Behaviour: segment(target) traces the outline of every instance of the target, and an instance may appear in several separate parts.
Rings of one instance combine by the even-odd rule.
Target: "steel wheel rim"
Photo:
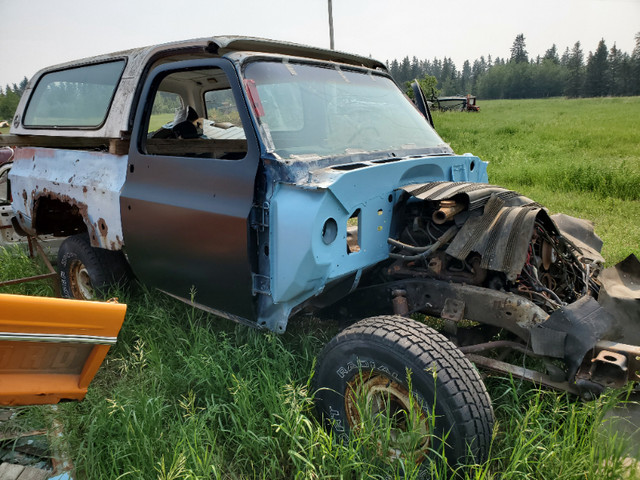
[[[69,274],[70,285],[73,297],[79,299],[90,300],[95,298],[95,293],[90,278],[88,270],[82,262],[78,260],[74,260],[70,265]]]
[[[391,426],[389,447],[386,453],[387,457],[393,460],[406,457],[402,450],[402,444],[407,442],[411,436],[418,435],[420,439],[414,449],[408,453],[414,457],[414,462],[420,463],[425,459],[431,443],[429,418],[425,414],[420,403],[415,397],[411,398],[409,390],[400,383],[383,374],[375,372],[357,374],[348,384],[347,393],[345,397],[345,409],[350,429],[357,433],[363,423],[361,416],[361,403],[363,399],[370,410],[374,422],[378,423],[388,416]],[[382,442],[378,442],[380,449]]]

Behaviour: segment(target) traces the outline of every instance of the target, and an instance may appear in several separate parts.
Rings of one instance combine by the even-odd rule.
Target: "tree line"
[[[580,41],[576,42],[571,50],[567,47],[562,56],[554,43],[543,55],[530,58],[527,49],[524,34],[517,35],[511,48],[509,58],[482,57],[471,62],[466,60],[459,71],[451,58],[427,60],[420,60],[416,57],[410,60],[408,56],[399,61],[395,59],[387,64],[391,74],[400,86],[417,79],[433,77],[437,83],[436,93],[441,95],[472,94],[488,99],[538,98],[557,96],[580,97],[621,96],[640,95],[640,32],[635,37],[635,48],[631,54],[623,52],[614,45],[609,49],[602,38],[594,52],[589,52],[586,58]]]
[[[19,84],[7,85],[4,89],[0,86],[0,121],[7,120],[5,121],[11,122],[21,96],[27,85],[28,80],[25,76]]]

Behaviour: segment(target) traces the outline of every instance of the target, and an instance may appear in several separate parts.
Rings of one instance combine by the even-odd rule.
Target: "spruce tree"
[[[516,37],[511,48],[511,54],[510,61],[517,63],[528,63],[528,53],[526,49],[525,39],[523,34],[516,35]]]
[[[607,95],[609,91],[608,64],[608,51],[604,39],[601,39],[595,53],[589,53],[586,71],[585,93],[589,96],[598,97]]]
[[[567,65],[568,75],[565,93],[568,97],[573,98],[581,96],[583,91],[584,75],[583,52],[579,41],[576,42],[567,59]]]

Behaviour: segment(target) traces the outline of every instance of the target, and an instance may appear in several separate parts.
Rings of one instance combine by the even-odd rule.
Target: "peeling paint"
[[[22,228],[28,233],[34,234],[47,233],[39,231],[45,224],[51,229],[49,220],[37,219],[38,209],[45,202],[59,202],[52,205],[63,210],[67,220],[70,224],[79,220],[72,220],[73,215],[81,218],[90,236],[92,245],[96,247],[115,250],[121,249],[123,245],[120,212],[120,192],[125,181],[127,164],[126,156],[118,156],[100,152],[83,152],[44,148],[25,147],[16,149],[16,156],[10,175],[11,181],[22,189],[21,197],[14,197],[12,207],[17,213]],[[34,157],[36,162],[32,164]]]

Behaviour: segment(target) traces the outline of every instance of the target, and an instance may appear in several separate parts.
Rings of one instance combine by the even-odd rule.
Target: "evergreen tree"
[[[560,60],[555,43],[554,43],[551,48],[550,48],[546,51],[544,55],[543,60],[548,60],[556,64],[560,64]]]
[[[400,64],[400,68],[397,80],[401,84],[407,81],[411,80],[411,64],[408,56],[405,56]]]
[[[608,66],[608,50],[603,38],[599,43],[595,53],[589,53],[586,71],[585,93],[589,96],[598,97],[607,95],[609,91]]]
[[[624,71],[624,57],[621,51],[616,46],[614,42],[614,46],[610,49],[608,58],[609,74],[609,94],[616,96],[620,96],[626,94],[626,89]]]
[[[635,45],[634,49],[632,53],[630,64],[631,72],[631,94],[636,95],[640,95],[640,32],[635,35]]]
[[[460,89],[456,67],[451,58],[445,57],[442,63],[442,69],[439,81],[439,85],[443,94],[446,95],[454,95],[458,93]]]
[[[416,56],[415,55],[412,59],[411,63],[410,74],[411,79],[416,79],[421,76],[421,67],[420,62]]]
[[[567,82],[565,90],[565,93],[568,97],[573,98],[581,96],[583,92],[584,74],[583,52],[579,41],[575,43],[575,44],[569,55],[567,62]]]
[[[471,92],[472,80],[472,70],[469,61],[465,60],[460,78],[460,85],[461,93],[465,94]]]
[[[25,76],[18,86],[17,94],[18,92],[21,97],[24,92],[28,84],[28,80],[26,76]]]
[[[523,34],[516,35],[516,37],[511,48],[511,54],[510,61],[517,63],[528,63],[528,53],[526,49],[525,39]]]
[[[20,99],[20,95],[13,90],[7,85],[4,90],[4,94],[0,96],[0,120],[6,120],[10,122],[14,115],[16,109],[18,105]],[[17,84],[16,87],[17,90]]]

